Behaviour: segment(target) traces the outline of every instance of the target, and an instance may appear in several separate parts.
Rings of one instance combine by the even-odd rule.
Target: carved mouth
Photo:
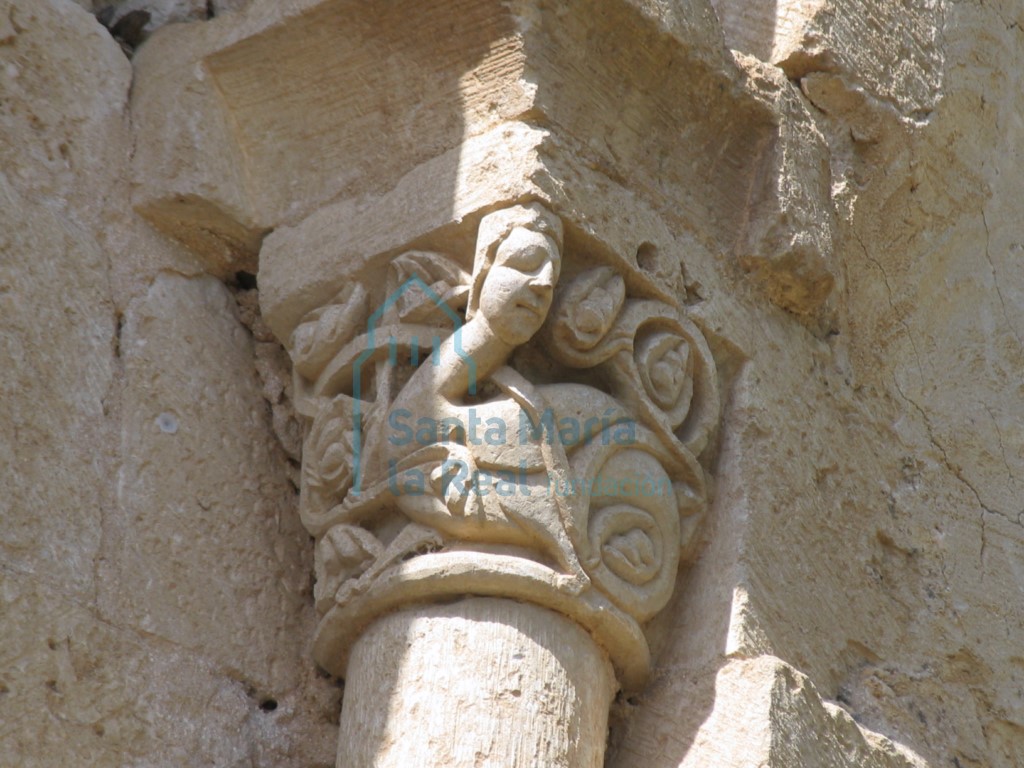
[[[522,291],[515,298],[515,306],[527,310],[541,318],[545,317],[550,307],[550,295],[545,295],[532,291]]]
[[[525,309],[539,317],[543,317],[546,310],[543,304],[537,304],[530,302],[517,302],[515,306],[518,308]]]

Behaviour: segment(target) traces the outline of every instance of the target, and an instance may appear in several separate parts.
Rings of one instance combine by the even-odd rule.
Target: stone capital
[[[786,162],[824,154],[820,136],[788,130],[802,106],[772,74],[741,67],[721,43],[714,12],[704,0],[650,3],[633,0],[463,0],[429,4],[298,0],[284,4],[257,3],[223,33],[217,19],[198,31],[169,31],[139,53],[139,78],[163,81],[164,88],[139,89],[138,127],[154,138],[135,157],[160,184],[141,181],[134,200],[139,213],[199,251],[214,274],[257,268],[262,317],[292,357],[295,408],[305,423],[300,514],[315,541],[316,602],[321,615],[313,652],[322,668],[373,688],[373,673],[349,665],[374,657],[360,638],[382,636],[382,622],[460,622],[494,599],[521,609],[500,610],[511,628],[493,663],[537,630],[537,609],[569,622],[623,690],[639,690],[651,668],[645,626],[671,598],[680,565],[698,549],[710,493],[709,467],[720,410],[718,372],[700,319],[691,310],[703,299],[694,263],[719,253],[753,276],[774,302],[805,318],[818,317],[831,290],[829,218],[809,216],[829,194],[827,173],[780,187]],[[568,704],[601,733],[612,690]],[[345,704],[344,735],[377,733],[354,722],[363,703]],[[180,104],[200,117],[201,131],[166,119]],[[469,648],[455,663],[472,679],[482,664]],[[441,618],[420,613],[464,603],[465,614]],[[216,146],[219,167],[203,162]]]
[[[398,254],[373,254],[343,275],[337,295],[299,318],[286,341],[295,365],[296,406],[309,425],[303,456],[301,515],[317,539],[317,602],[324,614],[314,648],[319,664],[344,676],[348,649],[375,618],[410,604],[480,594],[530,602],[563,613],[587,629],[610,656],[624,687],[636,690],[647,676],[648,651],[641,626],[664,606],[672,592],[680,559],[692,551],[707,501],[707,478],[698,460],[716,426],[719,404],[715,365],[702,332],[686,313],[683,267],[676,252],[657,248],[658,234],[623,226],[617,237],[634,237],[627,249],[589,235],[576,217],[559,215],[551,202],[535,200],[476,210],[465,219],[476,239],[448,230],[425,232],[403,245]],[[290,251],[283,233],[271,239],[268,263]]]

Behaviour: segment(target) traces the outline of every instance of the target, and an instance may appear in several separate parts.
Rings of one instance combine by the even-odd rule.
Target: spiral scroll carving
[[[586,536],[576,544],[584,554],[585,567],[596,587],[604,592],[619,607],[641,622],[648,620],[666,604],[672,593],[680,558],[680,526],[679,509],[672,480],[659,459],[648,451],[632,447],[615,446],[610,450],[592,451],[577,464],[591,483],[589,503],[580,505],[577,529]]]
[[[707,504],[706,476],[700,458],[716,425],[719,405],[715,364],[704,336],[673,295],[682,283],[682,266],[647,242],[635,254],[596,264],[566,248],[564,221],[541,203],[509,206],[481,218],[474,252],[409,250],[393,258],[385,274],[353,281],[300,322],[291,340],[299,412],[307,418],[301,502],[302,520],[317,539],[317,605],[325,614],[317,642],[328,669],[364,621],[402,600],[438,599],[460,594],[501,594],[565,611],[603,638],[625,678],[640,678],[646,663],[642,628],[670,599],[682,557],[691,551]]]

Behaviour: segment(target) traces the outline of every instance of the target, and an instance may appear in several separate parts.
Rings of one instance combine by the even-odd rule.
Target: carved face
[[[518,345],[525,343],[538,331],[545,320],[552,301],[554,288],[559,276],[561,261],[559,250],[553,239],[533,230],[521,227],[513,230],[496,249],[494,260],[486,275],[480,292],[479,309],[499,338],[509,344]]]

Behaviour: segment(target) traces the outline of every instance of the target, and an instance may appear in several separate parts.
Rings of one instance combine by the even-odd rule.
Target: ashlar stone
[[[105,618],[208,654],[268,695],[282,695],[299,683],[309,579],[307,544],[294,519],[295,491],[285,475],[283,456],[273,440],[268,411],[253,364],[252,342],[236,315],[235,303],[225,286],[211,277],[192,279],[166,273],[157,277],[148,293],[128,306],[120,342],[125,374],[121,429],[122,464],[118,485],[117,514],[108,515],[102,554],[100,605]]]

